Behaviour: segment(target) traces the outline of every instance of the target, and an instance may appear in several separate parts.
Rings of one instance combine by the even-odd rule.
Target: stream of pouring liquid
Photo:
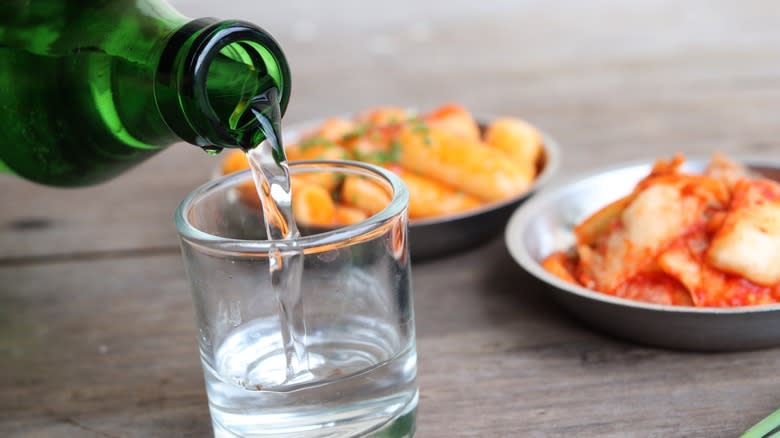
[[[277,100],[271,95],[254,103],[250,109],[261,126],[266,139],[255,148],[249,149],[246,153],[263,210],[268,241],[272,241],[272,248],[269,252],[269,267],[272,286],[277,298],[283,345],[287,369],[287,383],[292,383],[310,378],[306,345],[306,325],[304,317],[304,306],[301,288],[301,278],[303,267],[303,251],[297,245],[295,239],[300,236],[292,214],[291,183],[289,169],[278,128],[279,124],[279,113]],[[269,105],[276,105],[276,108],[267,109]]]

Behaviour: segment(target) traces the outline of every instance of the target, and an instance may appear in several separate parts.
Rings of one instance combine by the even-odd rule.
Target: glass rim
[[[222,237],[204,231],[194,226],[188,219],[188,214],[201,198],[215,190],[230,186],[234,187],[248,178],[252,179],[251,172],[246,170],[219,177],[201,185],[188,193],[180,203],[175,213],[175,224],[180,238],[191,244],[217,252],[240,255],[259,255],[266,254],[274,247],[280,248],[291,247],[303,250],[338,245],[348,240],[373,232],[405,212],[408,206],[409,194],[407,188],[399,176],[389,170],[369,163],[347,160],[306,160],[289,162],[291,171],[298,169],[310,169],[310,171],[346,171],[377,177],[385,181],[392,191],[391,201],[379,212],[358,223],[338,227],[330,230],[293,239],[275,240],[253,240]]]

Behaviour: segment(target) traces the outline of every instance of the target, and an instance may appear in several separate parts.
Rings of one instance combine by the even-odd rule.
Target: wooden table
[[[373,2],[313,0],[269,3],[264,11],[253,1],[216,2],[183,0],[172,3],[189,15],[239,16],[265,26],[286,48],[294,74],[294,94],[285,122],[291,123],[335,113],[346,113],[381,103],[429,108],[445,101],[460,102],[479,114],[507,114],[525,117],[554,135],[563,147],[565,162],[559,177],[617,161],[667,155],[678,151],[707,154],[714,150],[776,157],[779,146],[777,104],[780,100],[780,9],[773,0],[748,2],[606,1],[580,2],[448,2],[397,1],[383,6]],[[184,144],[170,149],[108,184],[80,190],[48,189],[5,175],[0,183],[0,437],[152,437],[209,436],[210,423],[197,350],[192,307],[172,220],[174,208],[187,192],[207,179],[218,161]],[[413,265],[421,394],[418,437],[568,436],[587,437],[734,437],[780,405],[779,349],[716,355],[670,351],[623,342],[584,327],[549,300],[548,296],[513,263],[499,237],[472,251]]]

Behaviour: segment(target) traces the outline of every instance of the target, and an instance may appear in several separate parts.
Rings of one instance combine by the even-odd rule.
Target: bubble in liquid
[[[204,346],[208,346],[209,348],[211,345],[211,334],[208,328],[201,328],[199,331],[201,340]]]
[[[240,301],[232,301],[229,303],[228,316],[228,320],[233,326],[237,326],[241,324],[242,320],[240,305]]]

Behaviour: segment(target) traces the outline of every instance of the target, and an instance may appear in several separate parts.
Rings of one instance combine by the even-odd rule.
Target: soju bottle
[[[184,141],[213,152],[226,148],[250,148],[263,141],[262,129],[249,107],[257,108],[257,99],[276,99],[283,114],[290,95],[290,74],[284,54],[272,37],[258,26],[240,21],[221,21],[213,18],[191,19],[182,16],[162,0],[3,0],[0,6],[0,171],[9,171],[30,180],[54,186],[83,186],[110,179],[169,145]]]

